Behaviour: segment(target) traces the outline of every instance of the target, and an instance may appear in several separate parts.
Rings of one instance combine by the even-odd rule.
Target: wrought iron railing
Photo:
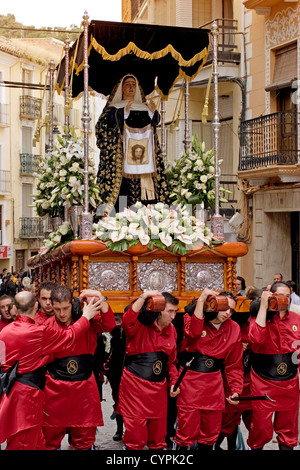
[[[298,143],[298,137],[297,128],[300,122],[300,113],[292,112],[277,112],[275,113],[259,117],[251,120],[243,121],[240,126],[240,155],[239,170],[245,170],[272,165],[283,165],[296,164],[300,159],[300,151]]]
[[[45,229],[44,220],[39,217],[21,217],[20,220],[20,238],[44,238],[45,234]]]
[[[215,19],[205,24],[200,26],[201,29],[211,29],[214,22],[216,22],[218,28],[219,38],[217,52],[219,62],[240,63],[241,54],[238,50],[238,47],[236,41],[236,36],[238,28],[238,21],[234,19],[221,18],[219,19]],[[207,65],[212,62],[213,56],[213,52],[211,47],[208,55],[206,63]]]
[[[35,119],[39,118],[40,114],[42,100],[28,95],[23,95],[25,96],[20,96],[20,117],[22,118],[31,119]]]
[[[27,153],[21,153],[20,156],[20,165],[21,163],[20,171],[22,175],[32,175],[34,172],[38,170],[38,162],[40,157],[38,156]]]

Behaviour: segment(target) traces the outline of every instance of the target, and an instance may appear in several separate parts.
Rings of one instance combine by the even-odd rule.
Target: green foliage
[[[191,205],[203,204],[204,209],[213,209],[215,205],[215,174],[214,149],[205,150],[205,143],[198,140],[198,136],[194,135],[191,141],[191,148],[185,153],[174,163],[168,163],[167,173],[168,183],[171,190],[170,198],[174,204],[193,204]],[[229,193],[231,192],[219,187],[219,193]],[[227,202],[226,198],[220,197],[220,202]],[[218,162],[221,164],[222,160]]]
[[[48,27],[42,27],[38,29],[31,25],[24,26],[22,23],[18,22],[13,14],[9,14],[5,15],[0,15],[0,35],[5,37],[12,38],[43,38],[50,35],[52,37],[59,40],[64,41],[68,36],[71,41],[75,41],[78,36],[79,26],[72,24],[68,28],[56,27],[52,28]],[[61,32],[65,29],[69,31]],[[48,31],[40,31],[39,29],[44,30]]]

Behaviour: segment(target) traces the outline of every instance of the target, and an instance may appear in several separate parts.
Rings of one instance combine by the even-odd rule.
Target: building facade
[[[34,174],[38,169],[39,157],[47,152],[49,145],[50,129],[45,123],[45,117],[50,104],[49,85],[49,65],[52,60],[56,66],[61,59],[64,46],[63,42],[50,38],[28,39],[9,39],[2,37],[0,41],[0,203],[0,274],[3,268],[16,271],[27,267],[27,260],[32,256],[37,253],[50,230],[49,220],[37,216],[34,209],[32,196],[34,192],[37,180]],[[64,94],[59,95],[55,93],[53,99],[53,141],[54,145],[57,133],[63,134],[65,121],[64,102]],[[82,130],[82,99],[74,103],[70,116],[70,126],[74,127],[78,135]],[[42,126],[36,143],[35,138],[37,129]],[[94,127],[94,116],[90,126],[92,135]]]
[[[274,273],[281,272],[285,280],[294,279],[299,290],[299,229],[300,191],[299,140],[299,74],[300,70],[299,51],[299,27],[300,1],[256,0],[244,0],[244,18],[247,78],[247,91],[246,118],[241,124],[240,132],[241,146],[239,169],[239,184],[242,194],[245,222],[240,238],[247,241],[250,250],[243,268],[246,279],[258,287],[263,287],[272,282]]]

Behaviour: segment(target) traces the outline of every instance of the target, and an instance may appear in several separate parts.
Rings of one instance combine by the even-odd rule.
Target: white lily
[[[161,241],[164,245],[168,247],[169,246],[172,244],[172,237],[168,234],[167,234],[164,232],[160,232],[159,235],[159,237]]]

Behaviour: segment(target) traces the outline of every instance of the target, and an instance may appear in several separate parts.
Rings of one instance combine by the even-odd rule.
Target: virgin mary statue
[[[118,212],[118,196],[127,196],[127,208],[139,201],[145,204],[160,202],[169,203],[165,168],[155,127],[160,123],[160,116],[153,101],[147,102],[137,79],[132,75],[126,75],[116,84],[96,125],[96,139],[100,152],[100,158],[97,178],[104,207],[104,213],[109,214],[114,207]]]

